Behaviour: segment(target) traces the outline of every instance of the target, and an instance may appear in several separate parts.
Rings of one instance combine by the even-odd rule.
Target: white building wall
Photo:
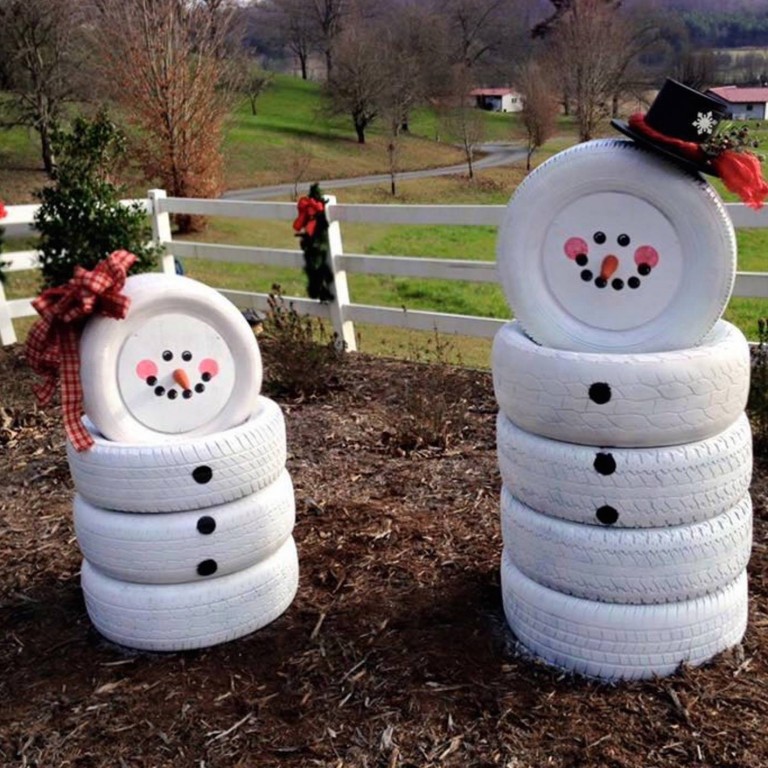
[[[729,108],[734,119],[739,120],[756,119],[761,120],[766,119],[766,108],[768,104],[759,102],[751,104],[738,103],[740,104],[729,103]]]

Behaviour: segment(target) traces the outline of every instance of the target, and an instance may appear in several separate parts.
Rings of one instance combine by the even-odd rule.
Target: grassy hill
[[[297,166],[306,165],[303,180],[389,172],[386,126],[374,121],[363,146],[357,143],[350,119],[328,115],[318,84],[285,75],[277,75],[272,84],[257,102],[257,114],[253,115],[246,99],[234,110],[226,127],[224,148],[226,185],[228,189],[292,182],[298,177]],[[33,202],[32,191],[45,183],[36,134],[23,128],[0,131],[0,199],[16,203]],[[426,109],[413,115],[410,133],[402,135],[398,159],[399,170],[407,170],[456,164],[464,161],[463,153],[448,141],[435,141],[441,132],[434,114]],[[487,141],[502,141],[519,138],[519,124],[514,116],[484,113]],[[132,185],[136,194],[141,194],[151,183],[139,182]]]

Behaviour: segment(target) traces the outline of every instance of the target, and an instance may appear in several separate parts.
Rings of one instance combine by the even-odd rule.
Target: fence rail
[[[505,209],[504,205],[393,205],[339,204],[330,196],[326,210],[329,221],[330,257],[334,278],[335,300],[328,304],[297,297],[286,297],[300,313],[329,320],[335,331],[351,351],[356,348],[354,323],[366,323],[486,338],[491,338],[505,321],[492,318],[393,308],[353,303],[350,298],[347,273],[442,279],[484,283],[497,283],[496,262],[369,255],[343,252],[341,223],[457,225],[495,227],[500,224]],[[175,272],[174,257],[296,268],[303,267],[303,255],[297,250],[227,245],[173,240],[169,215],[177,213],[252,219],[294,220],[296,207],[291,203],[178,198],[169,198],[163,190],[151,190],[142,202],[151,218],[154,242],[163,248],[162,271]],[[0,340],[5,345],[16,342],[13,320],[36,315],[30,298],[8,300],[0,283]],[[768,298],[768,273],[738,272],[732,296],[748,298]],[[741,204],[727,204],[726,208],[736,228],[768,228],[768,207],[756,212]],[[240,309],[267,310],[268,294],[218,289]],[[36,251],[28,250],[2,254],[8,272],[37,268]],[[33,205],[7,206],[8,216],[2,224],[32,224],[37,207]]]

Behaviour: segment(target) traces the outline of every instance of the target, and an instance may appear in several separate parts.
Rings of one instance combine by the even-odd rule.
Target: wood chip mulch
[[[520,653],[502,615],[498,570],[501,545],[498,517],[500,482],[495,455],[495,405],[489,374],[351,355],[335,390],[319,398],[279,398],[289,430],[289,469],[296,488],[301,575],[298,596],[285,614],[269,626],[242,639],[200,651],[160,654],[133,652],[100,638],[88,620],[79,586],[80,557],[71,520],[72,487],[57,408],[37,409],[20,346],[0,351],[0,557],[0,766],[142,767],[347,766],[364,768],[502,766],[506,768],[691,768],[765,768],[768,764],[768,516],[766,505],[766,464],[758,462],[752,489],[755,509],[754,549],[750,565],[750,623],[744,644],[700,669],[684,669],[663,680],[610,685],[564,674]]]

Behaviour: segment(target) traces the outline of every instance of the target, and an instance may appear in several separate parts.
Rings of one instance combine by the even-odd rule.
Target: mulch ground
[[[301,575],[298,596],[285,614],[269,626],[237,641],[194,652],[156,654],[131,651],[106,642],[90,625],[79,586],[80,557],[71,521],[72,490],[57,407],[41,410],[35,406],[21,348],[0,349],[0,557],[0,765],[53,767],[354,766],[363,768],[409,766],[504,766],[508,768],[668,768],[672,767],[763,768],[768,765],[768,523],[765,464],[758,464],[754,479],[755,531],[750,573],[750,623],[743,645],[699,669],[684,669],[664,680],[609,685],[561,673],[521,654],[503,618],[498,574],[501,543],[498,516],[500,483],[495,454],[495,406],[489,374],[351,355],[336,388],[320,398],[278,397],[289,428],[289,469],[296,488]]]

